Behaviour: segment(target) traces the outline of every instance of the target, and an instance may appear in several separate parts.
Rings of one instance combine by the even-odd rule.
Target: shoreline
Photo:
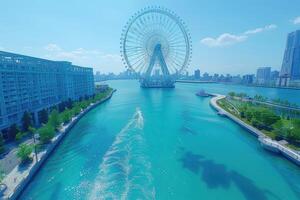
[[[300,90],[300,88],[296,87],[285,87],[269,86],[258,85],[242,84],[236,84],[228,82],[224,82],[208,81],[201,81],[185,80],[177,80],[174,82],[179,83],[193,83],[202,84],[200,83],[204,84],[208,83],[213,84],[219,84],[226,85],[241,86],[257,88],[267,88],[280,89],[289,90],[287,89],[294,90]]]
[[[212,94],[213,97],[210,100],[210,105],[217,111],[219,115],[226,117],[233,121],[253,135],[258,138],[258,140],[263,148],[274,153],[277,153],[283,156],[292,162],[300,167],[300,154],[291,149],[290,148],[280,144],[277,141],[273,140],[262,132],[254,127],[246,123],[237,117],[232,114],[228,112],[217,104],[217,101],[222,99],[226,97],[225,95],[216,94]]]
[[[79,114],[72,118],[71,122],[61,128],[61,129],[47,146],[45,149],[38,153],[38,161],[35,160],[35,156],[33,156],[33,161],[24,169],[19,165],[14,168],[10,173],[6,175],[2,182],[7,186],[6,190],[3,193],[0,199],[5,199],[14,200],[18,198],[30,182],[38,172],[46,161],[65,137],[78,121],[90,111],[97,107],[97,106],[110,99],[115,91],[117,90],[113,89],[109,95],[103,99],[93,104],[92,104]]]

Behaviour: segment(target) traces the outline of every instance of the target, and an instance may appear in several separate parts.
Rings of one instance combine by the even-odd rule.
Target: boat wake
[[[101,164],[100,165],[99,173],[95,181],[94,186],[90,194],[90,199],[155,199],[155,189],[153,185],[153,179],[151,173],[151,165],[145,153],[146,147],[143,136],[143,129],[144,121],[141,110],[137,109],[133,116],[126,125],[117,135],[114,142],[104,156]]]

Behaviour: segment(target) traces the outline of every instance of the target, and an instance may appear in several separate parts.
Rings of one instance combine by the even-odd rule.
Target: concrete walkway
[[[16,199],[38,171],[42,165],[47,159],[52,152],[57,146],[63,138],[76,123],[82,117],[87,113],[98,105],[107,100],[110,99],[115,90],[113,90],[107,97],[94,104],[92,104],[78,115],[72,118],[70,122],[62,127],[60,130],[47,146],[43,150],[39,152],[37,156],[39,160],[36,160],[34,154],[32,154],[33,161],[28,164],[23,166],[19,165],[14,168],[9,174],[5,176],[3,182],[7,187],[0,197],[0,199]]]
[[[274,152],[276,151],[280,153],[287,158],[299,166],[300,166],[300,154],[297,152],[285,146],[270,138],[262,132],[254,127],[248,124],[241,120],[237,117],[228,112],[222,108],[217,104],[217,101],[226,98],[226,96],[224,95],[216,94],[212,94],[213,98],[211,98],[210,103],[211,106],[216,110],[224,116],[225,116],[232,120],[247,130],[252,134],[259,138],[259,140],[264,148]]]

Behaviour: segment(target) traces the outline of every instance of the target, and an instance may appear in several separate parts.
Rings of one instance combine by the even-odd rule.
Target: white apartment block
[[[82,97],[94,95],[94,86],[93,69],[89,68],[72,65],[72,62],[60,61],[53,61],[26,56],[0,51],[0,130],[7,128],[12,124],[16,123],[19,124],[25,111],[32,113],[35,123],[38,123],[38,113],[43,109],[47,109],[57,105],[61,102],[69,99],[76,100]]]

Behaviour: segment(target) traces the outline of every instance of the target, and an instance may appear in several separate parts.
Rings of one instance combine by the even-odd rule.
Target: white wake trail
[[[151,165],[145,153],[146,147],[143,135],[144,119],[141,110],[137,108],[133,116],[122,130],[117,135],[114,142],[104,156],[101,164],[99,168],[99,173],[95,181],[94,186],[90,194],[90,199],[155,199],[155,189],[152,183]]]

